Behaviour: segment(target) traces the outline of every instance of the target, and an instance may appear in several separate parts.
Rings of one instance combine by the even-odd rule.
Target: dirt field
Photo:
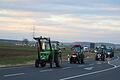
[[[34,48],[29,47],[25,47],[11,46],[1,46],[0,44],[0,65],[10,65],[23,64],[33,61],[34,61],[37,55],[36,49]]]
[[[24,50],[10,49],[6,48],[2,49],[0,47],[0,57],[10,57],[23,56],[27,56],[34,55],[36,50]]]

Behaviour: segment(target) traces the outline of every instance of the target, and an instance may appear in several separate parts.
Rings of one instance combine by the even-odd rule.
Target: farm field
[[[33,62],[33,61],[36,57],[36,49],[32,47],[22,47],[7,45],[0,45],[0,64],[1,66],[8,65],[9,67],[9,65],[24,64],[29,62]]]

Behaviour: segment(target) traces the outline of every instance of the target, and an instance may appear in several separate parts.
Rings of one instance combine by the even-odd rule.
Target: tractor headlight
[[[72,57],[78,57],[76,55],[72,55]]]
[[[109,52],[106,54],[110,55],[112,53]]]
[[[43,60],[46,58],[44,57],[40,58]]]
[[[97,50],[95,50],[95,53],[97,53]]]

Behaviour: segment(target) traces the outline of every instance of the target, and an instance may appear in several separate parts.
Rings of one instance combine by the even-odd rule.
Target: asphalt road
[[[44,68],[35,68],[34,66],[18,67],[4,68],[0,68],[0,80],[120,80],[120,59],[118,56],[116,57],[115,58],[110,60],[111,59],[104,61],[106,62],[98,61],[100,62],[94,61],[86,61],[86,63],[84,65],[80,64],[70,64],[66,62],[63,64],[61,68],[52,68],[52,69],[47,66]]]

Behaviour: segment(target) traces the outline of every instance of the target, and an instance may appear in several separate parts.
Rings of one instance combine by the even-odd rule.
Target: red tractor
[[[73,64],[71,63],[76,63],[81,64],[79,63],[84,64],[84,60],[83,47],[82,49],[81,45],[74,45],[72,48],[73,52],[70,58],[70,63]]]

